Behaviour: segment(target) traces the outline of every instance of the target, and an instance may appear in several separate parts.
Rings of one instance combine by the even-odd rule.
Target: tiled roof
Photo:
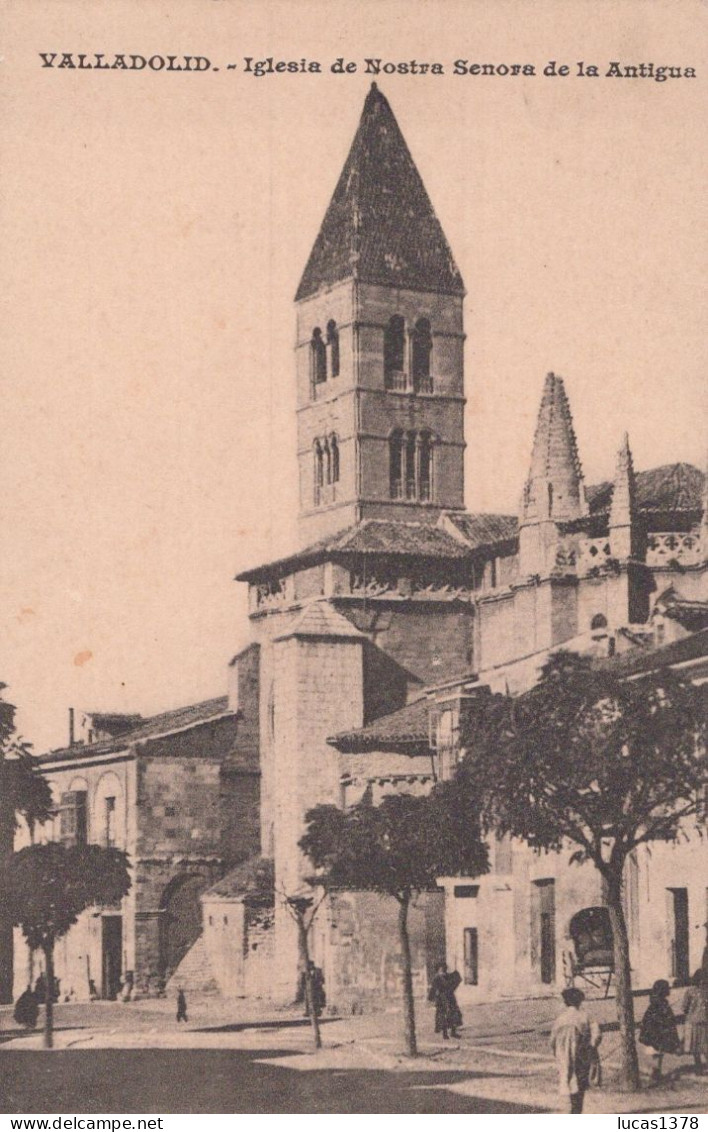
[[[359,729],[340,733],[327,739],[329,743],[344,752],[350,752],[378,750],[392,750],[401,747],[429,747],[429,702],[424,696],[391,713],[386,715]]]
[[[657,648],[635,650],[610,658],[599,659],[594,662],[596,667],[620,676],[627,676],[655,670],[708,656],[708,627],[682,639]]]
[[[702,495],[704,484],[704,474],[696,467],[687,463],[675,463],[636,473],[636,502],[640,511],[648,513],[655,512],[700,512],[702,508]],[[607,481],[587,488],[588,503],[591,513],[609,512],[613,489],[612,482]]]
[[[253,857],[237,866],[204,893],[202,898],[217,897],[224,899],[272,898],[274,886],[274,866],[271,858]]]
[[[447,512],[444,517],[454,524],[470,545],[471,549],[475,550],[516,539],[518,535],[519,526],[517,517],[512,515],[459,512]]]
[[[238,581],[257,581],[260,577],[286,574],[290,569],[301,568],[340,555],[352,555],[372,553],[394,556],[422,557],[447,560],[463,560],[470,551],[460,541],[440,528],[420,523],[408,523],[389,520],[367,519],[336,534],[321,540],[290,556],[241,573],[236,577]]]
[[[53,750],[37,757],[40,763],[87,758],[124,749],[139,741],[155,738],[213,720],[228,713],[228,697],[222,696],[143,719],[140,725],[121,735],[105,741]]]
[[[333,552],[348,553],[379,553],[387,555],[461,559],[466,556],[466,548],[457,540],[439,527],[424,524],[398,522],[386,520],[368,519],[341,535],[330,548]]]
[[[369,283],[462,294],[464,286],[450,249],[420,176],[387,100],[373,83],[365,102],[359,126],[297,291],[296,300],[301,300],[334,283],[353,278]]]
[[[283,640],[293,637],[327,638],[340,640],[347,639],[363,639],[363,634],[348,620],[326,601],[315,601],[307,606],[297,620],[282,636],[274,639]]]
[[[361,554],[376,554],[462,561],[473,551],[514,540],[518,535],[518,519],[513,515],[446,511],[445,521],[452,522],[469,545],[439,526],[374,519],[368,519],[325,538],[289,556],[240,573],[235,580],[255,582],[262,578],[284,575],[292,570],[321,562],[338,555]],[[639,510],[646,514],[697,513],[701,511],[704,476],[700,470],[688,463],[678,463],[636,473],[636,496]],[[576,524],[601,523],[609,512],[614,484],[607,481],[587,488],[590,517],[578,519]]]

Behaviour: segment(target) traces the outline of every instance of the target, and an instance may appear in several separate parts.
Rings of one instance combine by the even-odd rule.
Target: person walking
[[[679,1038],[676,1020],[668,1000],[670,993],[670,986],[667,980],[661,979],[655,982],[650,992],[650,1001],[641,1023],[639,1033],[639,1042],[652,1051],[650,1055],[651,1063],[651,1083],[656,1084],[662,1080],[662,1067],[664,1055],[668,1053],[677,1054],[681,1052],[681,1043]]]
[[[26,989],[19,997],[15,1005],[13,1017],[15,1021],[20,1025],[25,1026],[28,1030],[36,1028],[39,1009],[37,998],[29,984]]]
[[[429,990],[429,1001],[435,1003],[435,1033],[442,1033],[443,1040],[448,1040],[450,1035],[454,1038],[459,1037],[458,1030],[462,1023],[463,1019],[457,1002],[455,993],[462,980],[458,972],[448,972],[446,963],[441,963],[438,967]]]
[[[683,1043],[684,1053],[693,1055],[696,1070],[701,1073],[708,1058],[708,975],[701,966],[694,974],[690,985],[685,992],[682,1004],[682,1011],[684,1015],[684,1030]]]
[[[601,1037],[600,1026],[591,1020],[582,1007],[585,997],[579,989],[572,987],[562,990],[562,998],[566,1008],[556,1019],[552,1027],[550,1042],[559,1073],[559,1093],[568,1101],[570,1114],[583,1113],[584,1098],[589,1084],[591,1068],[597,1060],[597,1048]]]
[[[178,1023],[184,1021],[186,1024],[188,1020],[187,1015],[187,1004],[185,995],[183,989],[178,989],[177,1002],[177,1009],[176,1020]]]

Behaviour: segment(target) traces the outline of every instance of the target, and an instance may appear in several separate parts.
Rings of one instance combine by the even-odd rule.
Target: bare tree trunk
[[[53,1008],[54,1002],[53,998],[54,990],[54,941],[52,940],[44,945],[46,990],[45,1005],[44,1046],[47,1050],[53,1048]]]
[[[406,893],[399,898],[398,926],[403,965],[403,1002],[404,1036],[407,1055],[413,1057],[417,1056],[417,1047],[410,943],[408,931],[408,912],[410,901],[410,894]]]
[[[13,951],[14,945],[13,926],[7,910],[7,902],[3,897],[0,901],[0,1004],[10,1004],[13,1000]],[[1,882],[4,883],[5,871],[13,854],[15,821],[14,810],[9,808],[8,801],[4,797],[0,799],[0,866]],[[3,785],[6,785],[6,764],[0,756],[0,774],[3,778]]]
[[[310,964],[307,927],[303,915],[297,914],[296,920],[297,924],[300,950],[304,964],[305,1002],[310,1019],[313,1035],[314,1049],[322,1049],[319,1021],[317,1014],[317,1006],[315,1002],[312,975]]]
[[[637,1091],[640,1086],[639,1068],[635,1034],[635,1024],[628,936],[624,910],[621,897],[622,884],[621,874],[610,881],[607,888],[607,900],[613,937],[614,968],[616,991],[616,1001],[620,1040],[619,1048],[620,1056],[620,1082],[622,1087],[628,1091]]]

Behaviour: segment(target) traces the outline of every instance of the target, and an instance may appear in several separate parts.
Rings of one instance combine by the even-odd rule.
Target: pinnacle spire
[[[546,378],[535,433],[530,468],[524,491],[521,521],[569,520],[588,513],[582,471],[570,408],[562,377],[549,373]]]
[[[296,302],[309,297],[322,288],[353,277],[367,283],[463,295],[464,286],[451,251],[409,150],[388,101],[373,82],[348,157],[329,205],[296,294]]]
[[[628,435],[625,431],[617,457],[613,492],[610,510],[609,527],[613,528],[630,525],[634,516],[635,506],[635,478],[632,455],[629,443]]]
[[[617,457],[613,491],[610,509],[609,524],[612,553],[615,558],[622,560],[636,556],[638,534],[636,517],[635,480],[632,455],[628,435],[625,431]]]

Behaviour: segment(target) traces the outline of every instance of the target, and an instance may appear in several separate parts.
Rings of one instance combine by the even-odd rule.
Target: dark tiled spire
[[[374,82],[366,98],[359,127],[298,288],[296,301],[309,297],[322,288],[350,278],[356,278],[363,282],[457,294],[464,293],[464,286],[450,249],[419,174],[388,102]]]

